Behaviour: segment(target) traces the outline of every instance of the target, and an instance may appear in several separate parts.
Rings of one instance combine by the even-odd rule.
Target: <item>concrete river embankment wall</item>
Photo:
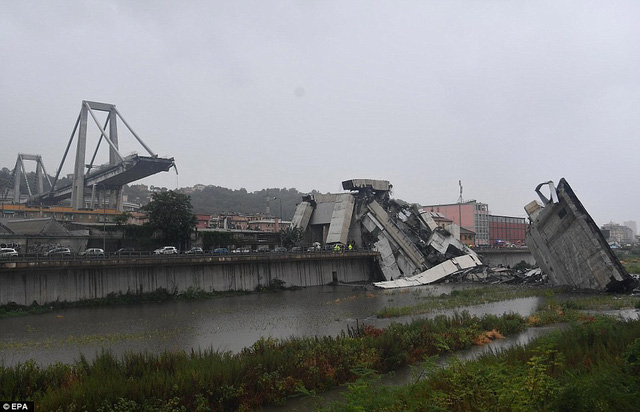
[[[261,255],[178,257],[136,257],[84,260],[28,261],[3,262],[0,266],[0,306],[12,302],[22,305],[31,305],[34,301],[40,304],[58,301],[76,302],[80,300],[102,298],[112,293],[140,293],[152,292],[161,288],[183,292],[192,289],[208,291],[254,290],[259,287],[268,287],[273,279],[283,281],[285,287],[298,286],[302,287],[324,285],[333,282],[357,282],[378,280],[378,267],[375,261],[377,254],[369,252],[351,252],[342,254],[288,254],[284,255],[268,254]]]

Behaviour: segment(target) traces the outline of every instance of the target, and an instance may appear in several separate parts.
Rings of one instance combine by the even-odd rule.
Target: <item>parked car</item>
[[[213,250],[212,253],[217,254],[228,254],[229,252],[227,248],[217,248]]]
[[[237,248],[233,250],[232,249],[231,253],[238,254],[252,253],[250,252],[252,251],[248,248]]]
[[[18,258],[18,253],[15,249],[11,248],[0,248],[0,259]]]
[[[123,255],[130,256],[135,253],[135,249],[131,247],[124,247],[126,248],[121,248],[114,252],[113,254],[115,255],[122,256]]]
[[[273,253],[283,253],[287,252],[287,248],[280,246],[278,246],[274,248]]]
[[[103,249],[99,248],[90,248],[88,249],[87,249],[83,252],[79,254],[81,255],[90,257],[93,256],[104,256],[105,254]]]
[[[177,249],[173,246],[167,246],[154,250],[153,254],[158,254],[156,255],[164,254],[166,255],[177,254],[179,253]]]
[[[187,254],[204,254],[204,252],[202,248],[200,247],[192,247],[191,249],[184,253]]]
[[[60,247],[52,249],[45,253],[45,256],[56,257],[68,257],[72,254],[69,248],[65,247]]]

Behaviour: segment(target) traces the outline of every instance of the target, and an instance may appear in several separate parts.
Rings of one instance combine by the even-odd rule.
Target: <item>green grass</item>
[[[380,318],[389,318],[430,313],[439,310],[456,308],[468,306],[502,301],[535,296],[550,296],[562,292],[562,288],[551,288],[513,287],[506,285],[496,285],[475,288],[471,289],[455,290],[448,294],[442,294],[438,296],[428,295],[424,296],[422,302],[414,305],[398,307],[386,307],[375,314]]]
[[[530,411],[553,410],[572,411],[617,410],[625,411],[638,410],[638,399],[640,395],[640,320],[624,321],[601,317],[597,317],[586,321],[573,323],[569,329],[554,332],[524,347],[517,347],[502,353],[485,355],[473,362],[455,362],[446,369],[436,369],[431,361],[426,364],[428,378],[418,379],[414,383],[397,387],[380,386],[376,375],[364,374],[349,386],[343,400],[330,406],[327,410],[352,411],[376,410],[381,411],[430,410],[437,411]]]
[[[250,410],[265,405],[282,403],[292,396],[323,391],[356,379],[362,369],[384,373],[431,356],[467,348],[493,330],[506,335],[528,328],[530,320],[515,314],[477,317],[463,312],[455,315],[418,320],[408,324],[393,324],[385,330],[364,325],[335,337],[295,338],[280,340],[264,338],[237,354],[207,350],[187,352],[175,351],[158,354],[131,353],[118,358],[107,352],[101,352],[92,362],[82,358],[72,365],[56,364],[46,368],[29,361],[13,367],[0,367],[0,399],[34,400],[40,410],[171,410],[178,407],[188,410]],[[566,314],[554,308],[542,310],[550,314],[540,317],[552,322],[566,320]]]
[[[570,294],[561,288],[541,287],[514,287],[507,285],[494,285],[470,289],[455,290],[448,294],[442,294],[438,296],[427,295],[422,298],[422,302],[412,305],[397,307],[386,307],[375,314],[380,318],[389,318],[430,313],[439,310],[449,309],[535,296],[543,297],[549,301],[561,301],[563,309],[590,310],[617,310],[627,308],[640,307],[640,298],[636,296],[611,294]]]
[[[71,365],[58,364],[42,367],[31,361],[11,367],[0,366],[0,399],[34,400],[39,410],[154,411],[190,410],[253,410],[266,405],[283,403],[291,397],[316,393],[347,383],[349,387],[345,403],[331,407],[337,410],[537,410],[545,409],[564,410],[608,409],[612,398],[609,393],[601,394],[603,407],[598,407],[596,395],[576,399],[570,390],[589,390],[598,383],[603,389],[610,378],[627,386],[611,388],[611,393],[622,397],[622,411],[629,398],[623,388],[636,397],[638,393],[637,382],[627,376],[628,372],[640,373],[640,341],[633,341],[640,336],[640,326],[633,322],[622,322],[583,314],[576,309],[597,309],[638,304],[638,299],[625,296],[600,296],[574,295],[567,299],[548,289],[501,288],[496,286],[455,292],[437,297],[426,296],[425,301],[434,300],[443,306],[481,303],[502,296],[545,295],[544,302],[536,313],[526,317],[516,314],[473,316],[464,311],[405,323],[393,323],[385,330],[361,324],[336,337],[319,337],[276,339],[265,338],[236,354],[211,350],[163,352],[159,354],[129,353],[118,358],[107,351],[100,352],[92,362],[83,357]],[[559,322],[573,322],[574,336],[560,341],[544,341],[537,347],[515,349],[505,358],[495,356],[480,359],[479,364],[457,364],[445,371],[433,370],[430,379],[417,381],[413,387],[390,389],[375,384],[375,376],[445,353],[451,353],[484,341],[494,334],[510,335],[531,327]],[[113,335],[109,339],[135,339],[135,336]],[[581,372],[592,369],[600,375],[596,378]]]
[[[597,295],[569,295],[564,297],[562,305],[566,308],[582,310],[617,310],[637,307],[640,302],[640,298],[636,296],[612,294],[601,294]]]
[[[628,273],[640,274],[640,257],[624,257],[620,259],[620,260],[625,269]]]

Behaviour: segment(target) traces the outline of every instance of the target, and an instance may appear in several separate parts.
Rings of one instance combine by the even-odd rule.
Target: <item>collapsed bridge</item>
[[[297,208],[292,221],[292,226],[299,228],[304,232],[304,242],[308,244],[315,243],[349,245],[371,249],[380,253],[379,266],[385,281],[376,283],[380,287],[403,287],[404,279],[421,274],[426,275],[421,278],[415,278],[414,284],[424,281],[435,281],[460,268],[470,268],[482,265],[480,258],[474,252],[453,235],[452,231],[439,227],[428,212],[424,211],[417,204],[410,205],[390,198],[391,185],[387,180],[353,179],[342,182],[343,188],[350,193],[328,194],[316,194],[305,196]]]
[[[483,259],[455,237],[460,228],[453,224],[446,228],[439,227],[429,213],[419,206],[395,200],[390,197],[391,184],[386,180],[353,179],[342,182],[343,188],[350,193],[306,195],[297,208],[291,224],[304,232],[304,243],[310,244],[315,242],[363,247],[379,252],[378,264],[385,281],[375,282],[375,286],[382,288],[394,288],[416,286],[437,282],[451,275],[472,273],[484,265]],[[638,286],[638,281],[627,273],[596,225],[565,179],[561,179],[557,189],[551,181],[538,185],[536,191],[542,202],[533,201],[524,208],[531,219],[525,240],[540,269],[551,284],[579,289],[613,292],[629,292]],[[550,194],[548,198],[541,193],[540,188],[549,185]]]

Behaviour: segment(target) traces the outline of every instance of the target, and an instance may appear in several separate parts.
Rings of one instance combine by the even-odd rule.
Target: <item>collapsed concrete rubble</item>
[[[500,267],[489,267],[485,266],[481,268],[474,268],[459,272],[447,278],[446,282],[475,282],[491,284],[521,284],[540,285],[547,284],[547,276],[542,272],[540,268],[524,269],[516,269]]]
[[[317,242],[330,245],[340,244],[375,250],[380,253],[379,267],[386,281],[373,283],[380,288],[392,288],[431,283],[462,270],[482,266],[482,262],[475,252],[462,243],[449,231],[439,227],[428,212],[420,210],[419,206],[402,203],[390,198],[391,185],[387,180],[353,179],[342,182],[343,189],[351,193],[306,195],[298,206],[292,220],[292,225],[303,230],[306,244]]]
[[[524,207],[530,219],[530,225],[526,237],[526,243],[540,268],[548,277],[550,284],[593,290],[612,292],[628,292],[637,287],[637,281],[628,274],[609,246],[599,229],[564,178],[562,178],[556,189],[551,181],[539,184],[535,190],[542,202],[533,201]],[[543,186],[549,186],[549,197],[544,196],[540,191]]]

